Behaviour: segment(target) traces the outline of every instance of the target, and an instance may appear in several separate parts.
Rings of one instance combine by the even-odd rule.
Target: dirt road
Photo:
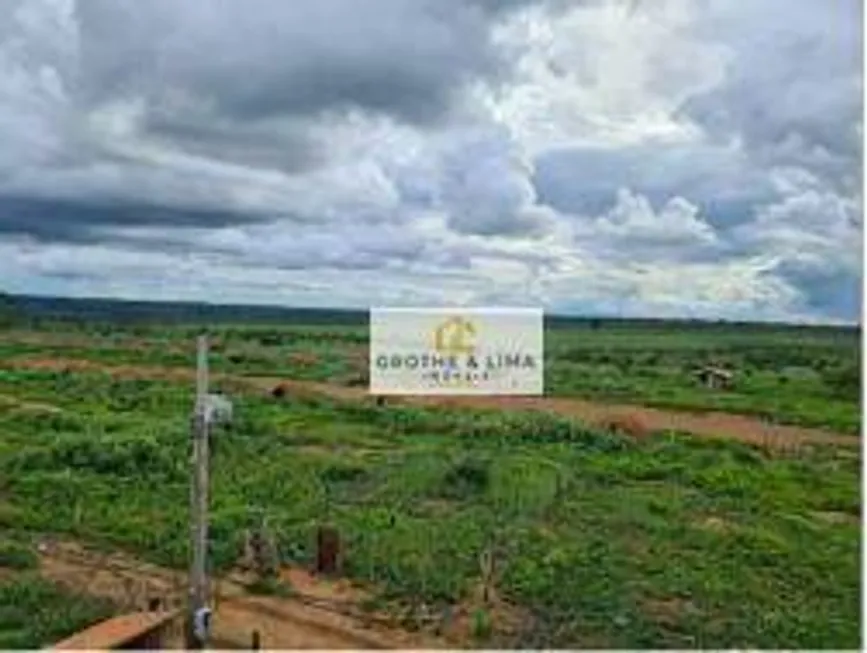
[[[346,593],[333,592],[329,583],[308,579],[303,588],[310,593],[299,593],[293,598],[251,595],[240,581],[239,576],[217,580],[212,587],[215,598],[213,642],[221,648],[249,648],[253,630],[259,630],[262,649],[377,649],[444,648],[446,644],[433,638],[407,632],[383,623],[383,619],[365,615],[360,609],[347,610]],[[78,591],[112,600],[122,613],[145,609],[149,598],[160,597],[165,607],[176,608],[184,605],[186,581],[183,573],[142,562],[122,553],[102,553],[68,540],[43,543],[40,549],[40,571],[45,578]],[[300,569],[294,573],[310,576]]]
[[[390,403],[424,406],[440,406],[507,411],[537,411],[551,413],[600,426],[626,418],[637,420],[649,431],[678,431],[701,437],[735,440],[777,449],[785,449],[807,445],[860,446],[860,437],[813,428],[772,424],[750,416],[713,412],[702,413],[666,410],[633,405],[611,404],[573,398],[547,397],[460,397],[421,396],[389,398]],[[40,369],[106,373],[116,378],[159,379],[193,381],[195,370],[169,367],[124,365],[112,366],[81,359],[45,359],[23,356],[3,361],[3,367],[18,369]],[[369,400],[367,389],[322,383],[275,378],[214,374],[213,378],[240,388],[268,391],[282,382],[289,395],[326,396],[345,401]]]

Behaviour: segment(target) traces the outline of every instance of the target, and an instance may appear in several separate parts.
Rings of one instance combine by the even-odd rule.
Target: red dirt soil
[[[653,434],[647,425],[639,415],[625,415],[623,416],[615,416],[604,421],[601,425],[607,430],[616,433],[624,434],[637,439],[643,439]]]
[[[470,396],[417,396],[389,398],[390,402],[409,405],[517,411],[537,411],[555,414],[604,428],[619,424],[622,430],[639,434],[662,431],[677,431],[700,437],[735,440],[779,450],[808,445],[860,446],[860,437],[814,428],[771,424],[750,416],[716,412],[703,413],[666,410],[634,405],[608,404],[574,398],[550,397]],[[5,360],[1,365],[15,369],[37,369],[72,372],[102,372],[118,379],[135,378],[193,381],[196,370],[170,367],[127,365],[112,366],[81,359],[43,359],[24,356]],[[326,396],[345,401],[370,400],[368,389],[322,383],[274,378],[213,374],[212,379],[230,382],[234,386],[269,392],[280,383],[288,393],[300,396]]]
[[[214,601],[213,642],[225,648],[249,648],[253,630],[259,630],[262,649],[312,649],[329,650],[446,648],[446,642],[429,636],[403,631],[357,609],[351,614],[337,607],[363,596],[360,592],[350,592],[346,583],[321,583],[301,570],[292,570],[288,576],[299,584],[295,587],[297,598],[251,595],[240,582],[242,575],[219,579],[212,583]],[[185,598],[185,577],[183,573],[142,562],[122,553],[103,553],[88,549],[72,541],[57,541],[40,547],[40,572],[47,579],[85,593],[110,599],[124,611],[144,610],[148,598],[159,596],[169,610],[182,608]]]
[[[289,362],[295,365],[304,366],[315,366],[320,362],[320,358],[314,353],[296,352],[288,355]]]

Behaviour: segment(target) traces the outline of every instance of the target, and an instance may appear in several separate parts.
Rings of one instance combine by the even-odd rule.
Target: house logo
[[[474,322],[460,316],[451,316],[439,324],[433,331],[433,342],[434,362],[439,359],[439,369],[433,369],[424,376],[427,381],[443,385],[460,386],[471,386],[488,379],[488,374],[480,372],[461,370],[466,367],[466,361],[473,361],[477,350],[476,341],[478,330]]]
[[[440,324],[434,331],[434,350],[444,356],[474,355],[476,351],[475,342],[478,332],[474,323],[462,317],[453,316],[449,318]]]
[[[542,312],[528,309],[420,309],[376,309],[371,311],[370,328],[370,392],[376,394],[542,394]]]

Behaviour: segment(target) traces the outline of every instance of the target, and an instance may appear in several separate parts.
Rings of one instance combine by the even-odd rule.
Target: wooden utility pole
[[[208,364],[207,356],[208,348],[207,337],[202,335],[198,337],[196,402],[194,411],[192,439],[191,527],[191,541],[192,555],[190,573],[190,607],[188,637],[188,648],[203,649],[207,643],[210,621],[208,589],[207,566],[208,531],[209,449]]]

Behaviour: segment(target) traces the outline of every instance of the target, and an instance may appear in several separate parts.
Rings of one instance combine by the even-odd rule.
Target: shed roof
[[[714,366],[704,366],[696,371],[697,374],[711,374],[717,376],[729,378],[733,376],[733,372]]]

